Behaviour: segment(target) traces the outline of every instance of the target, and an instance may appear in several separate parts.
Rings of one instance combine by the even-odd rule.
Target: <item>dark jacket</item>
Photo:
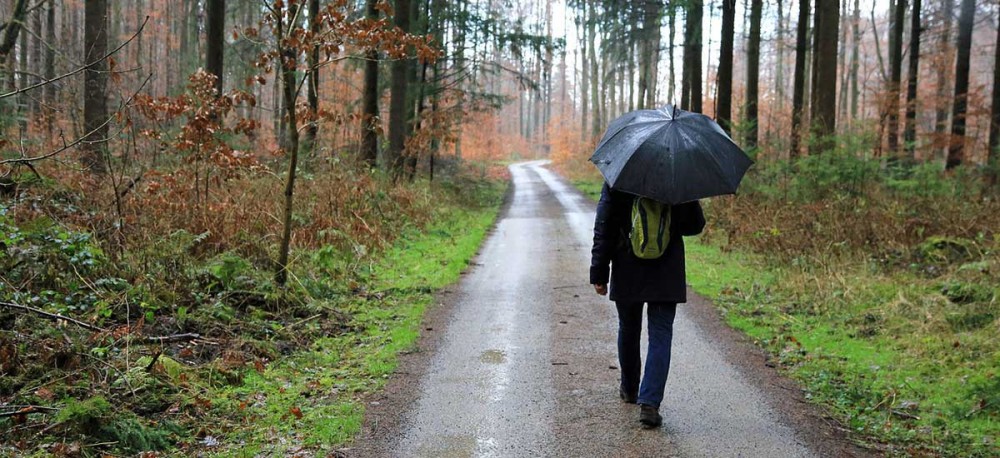
[[[682,236],[698,235],[703,229],[706,221],[698,201],[671,206],[670,241],[665,252],[661,257],[651,260],[639,259],[632,253],[628,238],[631,227],[631,213],[634,195],[612,190],[605,182],[596,213],[590,275],[590,284],[607,284],[610,276],[610,299],[616,301],[655,302],[686,302],[686,287],[684,245]]]

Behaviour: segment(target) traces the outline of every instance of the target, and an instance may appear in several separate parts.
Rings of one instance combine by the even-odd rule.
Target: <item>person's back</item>
[[[607,295],[610,279],[610,299],[616,302],[619,316],[618,348],[621,373],[620,396],[624,401],[641,405],[640,422],[653,428],[662,422],[658,412],[669,370],[672,326],[677,304],[687,301],[683,236],[700,234],[706,222],[698,201],[670,206],[669,243],[661,256],[653,259],[640,259],[633,251],[628,237],[632,227],[632,211],[636,196],[613,190],[605,183],[596,213],[590,275],[590,281],[598,294]],[[639,348],[641,333],[643,304],[648,304],[649,342],[645,374],[640,382],[641,361]]]

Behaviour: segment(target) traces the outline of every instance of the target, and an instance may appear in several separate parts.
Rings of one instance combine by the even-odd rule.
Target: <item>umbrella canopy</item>
[[[704,115],[685,111],[668,105],[660,109],[632,111],[613,120],[590,160],[596,165],[612,188],[670,204],[677,204],[713,196],[735,193],[744,174],[753,162],[714,121]]]

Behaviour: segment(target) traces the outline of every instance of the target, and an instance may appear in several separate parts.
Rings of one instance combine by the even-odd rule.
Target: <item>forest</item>
[[[603,180],[588,159],[610,121],[625,113],[671,104],[713,117],[756,162],[736,195],[703,201],[709,228],[689,246],[690,287],[713,301],[725,320],[771,354],[769,364],[791,377],[858,445],[886,455],[991,456],[1000,452],[1000,255],[1000,3],[974,0],[566,0],[129,0],[5,0],[0,7],[0,417],[1,456],[339,456],[363,427],[366,397],[380,391],[421,333],[421,320],[442,288],[461,279],[509,195],[510,163],[540,158],[592,198]]]

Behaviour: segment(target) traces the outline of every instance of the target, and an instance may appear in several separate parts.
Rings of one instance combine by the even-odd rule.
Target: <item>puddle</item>
[[[480,357],[480,361],[490,364],[501,364],[506,362],[506,354],[501,350],[497,350],[488,350],[482,353]]]

